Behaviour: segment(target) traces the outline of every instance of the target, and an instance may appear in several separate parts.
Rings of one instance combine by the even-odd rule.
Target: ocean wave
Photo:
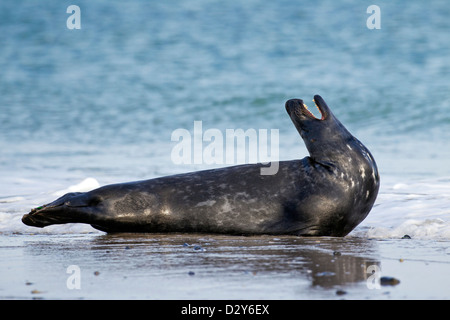
[[[85,179],[79,183],[69,187],[66,189],[60,190],[53,193],[54,196],[58,196],[58,197],[62,196],[67,193],[74,192],[86,192],[97,188],[101,186],[100,185],[96,179],[92,178],[87,178]]]
[[[398,226],[389,228],[383,227],[374,227],[369,229],[366,234],[368,238],[382,239],[393,238],[400,239],[398,238],[425,239],[450,239],[450,222],[439,218],[427,219],[423,220],[415,219],[409,219],[403,222]]]
[[[371,238],[383,239],[396,238],[401,238],[406,235],[416,239],[450,239],[450,178],[439,178],[432,180],[423,180],[404,182],[400,182],[393,179],[383,186],[374,207],[367,217],[355,232],[356,235]]]

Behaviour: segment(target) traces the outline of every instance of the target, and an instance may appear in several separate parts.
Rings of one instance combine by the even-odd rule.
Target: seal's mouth
[[[304,103],[301,103],[301,110],[303,114],[310,118],[318,120],[325,120],[326,114],[323,110],[319,105],[320,104],[316,101],[316,97],[314,97],[313,102],[314,102],[316,107],[319,112],[321,117],[319,118],[314,115],[310,110],[308,106]]]
[[[315,116],[310,110],[308,106],[300,99],[291,99],[286,102],[285,106],[288,113],[291,117],[293,116],[299,120],[304,120],[309,119],[317,121],[321,121],[326,120],[329,116],[329,111],[328,107],[324,101],[319,95],[315,95],[313,101],[316,107],[319,112],[319,117]]]

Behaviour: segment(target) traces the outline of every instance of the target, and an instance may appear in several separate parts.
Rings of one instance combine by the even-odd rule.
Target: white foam
[[[368,230],[367,235],[370,238],[401,238],[405,235],[408,235],[412,238],[417,239],[450,239],[450,223],[441,219],[438,218],[434,219],[429,219],[423,220],[411,219],[407,220],[396,227],[391,228],[379,227],[375,227]]]
[[[99,187],[100,185],[96,179],[90,177],[85,179],[81,182],[75,185],[73,185],[65,189],[54,192],[53,195],[59,197],[67,193],[72,192],[85,192],[90,191]]]
[[[24,200],[24,197],[17,196],[14,196],[10,197],[0,198],[0,203],[11,203]]]
[[[399,182],[395,181],[385,183],[380,191],[379,195],[374,207],[367,218],[363,222],[354,232],[359,236],[363,236],[373,238],[400,238],[407,235],[417,239],[450,239],[450,178],[440,178],[442,179]]]

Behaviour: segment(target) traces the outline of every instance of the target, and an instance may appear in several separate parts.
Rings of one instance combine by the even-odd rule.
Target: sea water
[[[54,200],[66,192],[85,191],[107,184],[151,178],[227,165],[201,162],[177,163],[170,157],[176,142],[171,139],[172,132],[180,128],[193,132],[194,121],[201,121],[204,130],[212,129],[225,135],[227,129],[279,130],[279,160],[299,159],[309,155],[284,108],[285,100],[302,97],[309,106],[314,94],[320,94],[343,124],[370,149],[379,167],[381,187],[377,201],[369,216],[348,236],[370,238],[400,238],[407,234],[413,238],[450,239],[450,40],[450,7],[443,1],[414,2],[394,1],[375,3],[371,1],[221,1],[198,0],[194,1],[63,1],[43,2],[25,0],[0,2],[0,232],[4,234],[63,233],[100,232],[87,225],[62,225],[39,229],[23,225],[20,218],[32,208]],[[367,8],[374,4],[380,7],[380,29],[369,29]],[[73,12],[66,9],[75,3],[79,8],[80,30],[66,27]]]

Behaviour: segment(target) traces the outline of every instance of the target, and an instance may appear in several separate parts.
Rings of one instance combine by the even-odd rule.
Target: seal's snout
[[[291,99],[287,101],[286,100],[285,106],[287,113],[291,116],[295,114],[295,115],[300,116],[303,104],[303,100],[299,99]]]
[[[74,192],[72,193],[68,193],[61,197],[51,203],[34,208],[27,214],[22,217],[22,222],[28,226],[43,227],[53,224],[57,224],[73,222],[80,222],[80,218],[83,214],[83,208],[97,205],[100,201],[100,197],[91,197],[86,193]]]
[[[22,217],[22,221],[25,225],[37,227],[41,227],[41,228],[46,226],[50,224],[48,222],[45,218],[46,214],[49,209],[46,205],[40,207],[34,208],[27,214],[26,214]]]
[[[285,106],[288,112],[291,109],[293,109],[301,107],[303,104],[303,100],[299,99],[288,99],[290,100],[286,101]]]

